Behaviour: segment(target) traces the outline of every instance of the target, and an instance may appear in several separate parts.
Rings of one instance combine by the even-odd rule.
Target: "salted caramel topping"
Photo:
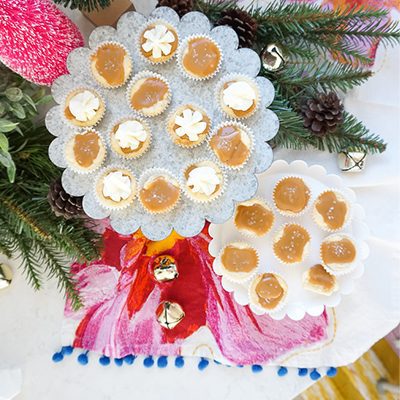
[[[131,96],[131,104],[134,109],[139,110],[146,108],[149,108],[153,106],[164,99],[168,91],[168,85],[160,79],[156,77],[148,77],[143,81],[139,87]]]
[[[87,168],[91,166],[98,155],[100,150],[100,146],[98,134],[92,131],[88,131],[87,133],[81,134],[76,135],[74,139],[73,150],[75,159],[78,164],[82,167]]]
[[[310,198],[310,193],[309,189],[301,178],[293,177],[289,177],[280,181],[276,186],[274,192],[274,198],[277,208],[283,211],[287,211],[297,213],[302,211],[307,205]]]
[[[342,238],[344,239],[331,241],[326,241],[321,244],[321,254],[322,260],[326,265],[335,264],[345,264],[350,263],[354,261],[356,256],[356,249],[352,241],[347,238]]]
[[[307,231],[302,227],[296,224],[289,224],[284,226],[283,230],[282,235],[279,240],[275,242],[273,246],[276,256],[284,262],[293,263],[302,261],[304,249],[307,244],[310,240],[310,237]]]
[[[98,73],[106,80],[108,84],[113,86],[117,86],[121,84],[125,81],[125,76],[124,59],[126,55],[126,51],[120,46],[111,43],[102,45],[92,57],[95,62],[95,66]]]
[[[242,134],[242,130],[233,125],[227,125],[220,128],[210,141],[210,145],[222,163],[233,167],[242,165],[246,161],[249,156],[250,150],[248,146],[243,141]]]
[[[336,195],[333,191],[329,191],[321,194],[318,198],[316,204],[316,208],[318,212],[322,217],[326,225],[331,229],[340,229],[344,224],[347,212],[347,204],[343,201],[339,200]]]
[[[210,76],[217,70],[221,59],[220,51],[216,44],[207,38],[200,37],[202,38],[194,38],[188,42],[187,49],[183,55],[182,62],[185,69],[190,73],[198,77],[203,78]]]
[[[255,250],[251,248],[241,248],[234,245],[228,245],[224,250],[222,254],[221,259],[223,265],[228,271],[233,272],[250,272],[255,269],[258,263],[258,259],[257,254]]]
[[[255,287],[255,292],[258,298],[258,301],[261,306],[266,309],[272,309],[277,306],[284,296],[285,292],[279,281],[274,274],[270,273],[263,273],[259,279],[259,281]]]
[[[260,237],[271,229],[274,219],[273,212],[266,208],[261,204],[255,203],[250,205],[242,204],[237,206],[235,217],[235,223],[238,228],[248,230],[253,232]]]
[[[163,177],[159,176],[152,180],[141,189],[139,195],[142,202],[145,207],[149,210],[155,212],[162,212],[167,210],[171,207],[178,201],[180,194],[180,189],[174,184]]]
[[[308,273],[309,283],[312,285],[319,286],[328,291],[332,289],[335,285],[336,280],[334,276],[330,274],[324,269],[322,265],[318,264],[315,265],[309,269]]]

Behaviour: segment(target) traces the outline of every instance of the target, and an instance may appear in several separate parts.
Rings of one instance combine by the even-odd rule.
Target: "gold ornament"
[[[158,307],[156,311],[157,319],[158,323],[163,327],[167,329],[172,329],[178,325],[182,320],[184,318],[185,314],[181,306],[177,303],[166,301],[161,303]]]
[[[167,282],[176,279],[179,275],[177,267],[177,263],[173,257],[168,255],[162,255],[155,258],[153,266],[153,270],[154,278],[159,282]]]
[[[283,53],[281,49],[278,45],[274,44],[268,44],[262,51],[261,56],[262,64],[265,70],[271,72],[275,72],[279,70],[283,67],[285,63],[285,59]]]
[[[350,173],[361,172],[365,167],[366,160],[367,154],[366,152],[352,151],[344,151],[338,154],[338,161],[339,167],[342,172]]]
[[[10,286],[12,279],[13,276],[11,268],[8,265],[0,263],[0,290]]]

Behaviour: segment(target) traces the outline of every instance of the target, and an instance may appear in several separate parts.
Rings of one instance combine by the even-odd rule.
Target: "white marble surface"
[[[136,360],[134,365],[119,368],[114,365],[103,367],[98,364],[96,355],[91,355],[91,362],[84,367],[76,363],[76,352],[59,364],[52,364],[51,356],[60,346],[63,315],[63,300],[57,291],[55,282],[46,283],[44,291],[36,293],[27,285],[20,271],[17,271],[12,287],[0,292],[0,370],[10,368],[22,370],[22,389],[16,400],[65,400],[75,399],[96,400],[141,398],[146,399],[228,399],[290,399],[313,383],[309,378],[297,378],[297,370],[289,370],[287,377],[277,378],[275,367],[267,368],[260,374],[254,374],[248,369],[228,368],[212,364],[203,372],[198,371],[195,360],[187,362],[185,368],[178,370],[173,365],[164,370],[155,368],[144,369],[140,360]],[[373,245],[386,255],[385,262],[379,262],[378,253],[374,253],[376,262],[370,264],[377,279],[399,263],[400,243],[400,232],[397,222],[400,212],[400,161],[398,155],[400,147],[400,129],[399,112],[400,102],[398,69],[400,56],[398,48],[387,52],[380,50],[376,69],[377,73],[367,84],[351,93],[346,100],[346,107],[360,118],[374,131],[382,135],[390,144],[387,152],[382,155],[369,157],[367,169],[361,174],[344,177],[348,184],[356,190],[357,196],[366,209],[373,236]],[[349,337],[353,338],[351,345],[346,348],[326,347],[320,356],[336,361],[343,358],[343,351],[350,362],[360,356],[371,345],[390,330],[398,321],[399,289],[400,278],[398,272],[388,285],[387,300],[392,306],[386,323],[366,332],[362,325],[368,323],[368,309],[359,319],[358,329],[346,328],[341,329],[342,341]],[[335,156],[319,152],[292,152],[281,150],[276,153],[276,158],[283,158],[287,160],[304,159],[310,164],[319,163],[325,166],[330,173],[338,173]],[[351,312],[355,304],[362,305],[363,298],[348,296],[337,309],[338,316]],[[92,27],[77,12],[68,13],[88,35]],[[155,1],[135,1],[138,11],[149,11]],[[358,335],[368,336],[361,347],[356,345]],[[16,260],[10,263],[15,270],[20,262]],[[369,285],[369,281],[361,279],[358,285]],[[0,396],[3,383],[0,376]]]

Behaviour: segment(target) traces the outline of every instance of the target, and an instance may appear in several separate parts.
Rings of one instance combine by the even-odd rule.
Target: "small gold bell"
[[[10,286],[12,279],[13,276],[11,268],[8,265],[0,263],[0,290]]]
[[[154,259],[153,267],[153,271],[154,277],[158,282],[167,282],[176,279],[179,275],[177,267],[177,263],[173,257],[168,255],[160,255]]]
[[[172,329],[178,325],[182,320],[184,318],[185,314],[181,306],[177,303],[167,301],[163,301],[158,307],[156,311],[157,320],[161,326],[167,329]]]
[[[274,44],[268,44],[262,51],[261,56],[262,64],[265,70],[272,72],[275,72],[279,70],[283,67],[285,63],[285,59],[283,53],[281,49],[278,45]]]

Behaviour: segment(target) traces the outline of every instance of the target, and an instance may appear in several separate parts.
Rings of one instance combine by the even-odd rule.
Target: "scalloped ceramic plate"
[[[364,261],[370,252],[366,241],[369,235],[369,231],[364,221],[365,215],[363,208],[356,201],[355,193],[345,186],[341,178],[336,175],[328,175],[325,169],[318,165],[309,166],[303,161],[295,161],[290,164],[282,160],[274,161],[268,171],[258,176],[259,186],[256,196],[262,197],[272,204],[272,191],[276,182],[283,177],[289,175],[301,176],[311,188],[313,202],[320,191],[330,188],[339,189],[346,197],[352,205],[353,218],[348,226],[340,231],[350,233],[355,239],[360,253],[358,262],[353,271],[338,278],[339,289],[329,296],[325,296],[305,290],[302,286],[302,274],[309,267],[320,262],[319,255],[319,242],[330,233],[320,230],[312,219],[311,208],[301,216],[289,219],[281,216],[275,212],[276,221],[270,232],[262,238],[249,238],[239,232],[236,228],[232,219],[221,225],[211,224],[209,231],[212,238],[209,247],[210,254],[215,257],[226,244],[233,241],[244,241],[250,243],[258,250],[260,258],[259,273],[273,271],[281,274],[288,284],[287,303],[279,310],[270,314],[273,319],[283,319],[287,314],[291,319],[300,320],[308,313],[313,316],[319,315],[324,311],[324,307],[336,307],[340,302],[342,294],[348,294],[353,291],[354,281],[364,273]],[[312,239],[309,252],[304,262],[299,265],[290,266],[279,263],[272,251],[272,237],[281,225],[289,220],[298,222],[310,231]],[[222,276],[222,285],[228,292],[233,292],[235,300],[242,305],[249,305],[248,288],[250,282],[243,284],[234,283]],[[264,312],[258,308],[250,305],[253,312],[260,315]],[[214,270],[217,274],[221,275],[217,262],[213,264]]]
[[[67,63],[70,74],[62,76],[52,85],[52,93],[58,105],[49,110],[46,116],[46,126],[56,138],[49,147],[50,158],[56,165],[65,169],[62,179],[65,190],[71,194],[84,196],[83,205],[85,212],[93,218],[98,219],[110,216],[111,224],[115,230],[123,234],[129,234],[140,228],[149,239],[162,240],[174,229],[183,236],[193,236],[200,232],[206,220],[216,223],[224,222],[230,218],[234,210],[235,201],[241,201],[251,198],[257,190],[257,180],[255,174],[265,171],[273,160],[272,150],[266,142],[276,135],[279,125],[278,117],[267,108],[274,98],[274,88],[268,79],[257,76],[260,70],[260,60],[256,52],[250,49],[238,49],[238,37],[232,29],[226,26],[212,27],[207,17],[200,12],[191,12],[180,18],[171,8],[161,7],[154,10],[148,18],[136,12],[128,12],[121,17],[116,29],[107,26],[96,28],[89,37],[89,48],[78,48],[70,53]],[[162,74],[169,81],[172,91],[172,101],[167,110],[159,116],[147,119],[151,127],[153,135],[152,148],[137,160],[123,160],[111,152],[108,145],[108,156],[103,166],[118,164],[130,168],[138,178],[142,170],[150,168],[167,168],[173,175],[180,176],[184,166],[195,159],[214,159],[206,144],[193,149],[183,149],[173,144],[165,130],[166,119],[172,110],[185,103],[194,103],[206,110],[215,126],[226,119],[215,103],[214,89],[219,79],[229,73],[241,73],[256,79],[262,95],[259,110],[244,122],[253,131],[255,138],[254,151],[247,164],[239,172],[226,170],[227,180],[226,190],[220,198],[208,204],[196,204],[186,198],[171,212],[158,216],[147,213],[138,202],[124,210],[109,211],[99,206],[94,197],[94,183],[97,172],[85,175],[75,173],[68,168],[64,155],[65,138],[74,130],[62,118],[62,105],[66,96],[72,90],[80,86],[91,87],[105,98],[107,112],[96,128],[105,139],[114,121],[132,114],[126,99],[126,89],[130,82],[118,89],[104,89],[96,82],[91,73],[89,59],[91,51],[104,41],[114,41],[122,43],[128,49],[133,61],[133,75],[145,69]],[[206,81],[196,82],[182,75],[175,59],[161,65],[150,65],[141,58],[137,48],[137,36],[146,21],[159,17],[169,22],[177,28],[180,39],[193,34],[208,34],[222,47],[223,59],[221,70],[215,77]]]

